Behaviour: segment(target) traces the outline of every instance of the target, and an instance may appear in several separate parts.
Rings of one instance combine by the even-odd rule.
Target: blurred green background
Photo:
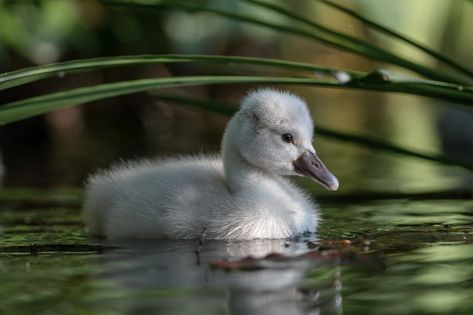
[[[406,71],[311,41],[207,14],[183,11],[136,9],[106,5],[97,0],[66,0],[12,1],[0,0],[0,73],[30,66],[84,58],[125,55],[178,53],[235,55],[285,59],[370,72],[379,68]],[[156,91],[129,95],[60,110],[0,128],[0,150],[5,168],[4,185],[8,187],[29,186],[47,187],[80,186],[89,173],[120,159],[218,151],[222,133],[228,117],[195,108],[175,105],[158,99]],[[473,117],[471,112],[448,102],[413,95],[306,87],[284,87],[307,99],[316,124],[345,132],[378,137],[394,144],[428,153],[443,152],[458,160],[471,161],[473,157]],[[323,160],[340,179],[342,192],[370,191],[397,192],[419,192],[471,188],[471,174],[464,169],[378,151],[321,137],[316,135],[316,146]],[[396,1],[354,0],[339,2],[367,17],[441,52],[469,68],[473,68],[473,3],[465,0],[400,0]],[[125,67],[57,77],[0,92],[0,104],[29,97],[86,85],[150,77],[193,75],[213,73],[244,73],[245,67],[234,65],[169,64]],[[317,1],[306,0],[288,1],[272,1],[341,32],[365,39],[376,45],[435,68],[445,68],[426,55],[367,28],[357,20]],[[235,103],[254,85],[225,85],[176,88],[170,92]],[[231,12],[250,12],[276,21],[285,19],[237,1],[208,1]]]
[[[415,151],[433,154],[443,153],[453,159],[473,163],[473,120],[471,108],[430,97],[349,89],[284,86],[307,100],[316,124],[315,144],[320,156],[342,183],[338,193],[330,193],[307,179],[296,179],[319,198],[324,219],[319,232],[330,249],[340,240],[352,240],[352,247],[334,249],[342,254],[346,249],[348,259],[319,259],[270,269],[227,273],[209,268],[210,259],[293,251],[306,243],[275,240],[260,244],[258,240],[246,243],[205,242],[202,266],[194,266],[195,241],[159,241],[147,243],[110,243],[88,238],[79,215],[82,201],[82,185],[88,174],[121,159],[217,152],[228,117],[200,108],[169,103],[158,96],[167,93],[235,104],[255,85],[232,85],[184,87],[138,93],[71,107],[0,127],[0,180],[5,188],[0,190],[0,314],[180,314],[192,308],[192,312],[250,314],[273,313],[287,314],[286,308],[328,314],[471,314],[472,260],[472,173],[464,168],[369,148],[317,135],[317,126],[355,135],[365,135]],[[96,0],[0,0],[0,74],[27,67],[85,58],[146,54],[199,54],[234,55],[282,59],[370,72],[382,68],[417,77],[415,73],[303,38],[199,12],[112,6]],[[473,0],[354,0],[336,2],[450,57],[467,68],[473,70]],[[14,101],[85,86],[147,78],[226,74],[273,75],[267,68],[239,64],[157,63],[64,74],[0,91],[0,106]],[[454,71],[421,52],[367,27],[358,20],[316,0],[277,0],[271,1],[322,25],[356,37],[434,69],[457,75]],[[291,25],[292,20],[237,0],[203,1],[228,12],[253,15],[275,23]],[[277,284],[288,272],[299,276],[279,289]],[[254,290],[267,283],[269,288]],[[144,3],[159,0],[134,0]],[[333,297],[335,308],[328,303]],[[299,273],[308,271],[301,279]]]

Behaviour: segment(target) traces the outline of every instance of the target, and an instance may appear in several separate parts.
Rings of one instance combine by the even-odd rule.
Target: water
[[[313,237],[309,240],[262,240],[241,242],[205,241],[198,266],[195,241],[130,241],[110,242],[89,240],[85,234],[79,215],[81,195],[79,190],[52,191],[7,189],[1,193],[0,229],[0,314],[282,314],[471,314],[473,309],[473,203],[469,200],[422,200],[412,201],[400,199],[342,203],[322,202],[324,218],[317,242]],[[262,258],[273,252],[285,255],[246,261],[233,271],[224,270],[216,260],[238,261],[247,256]]]

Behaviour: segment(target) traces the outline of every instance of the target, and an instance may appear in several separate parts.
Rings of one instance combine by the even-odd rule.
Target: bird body
[[[198,238],[205,227],[209,239],[289,238],[308,232],[315,232],[319,221],[319,211],[312,199],[283,176],[301,174],[312,178],[331,190],[338,189],[338,182],[317,157],[312,146],[312,121],[304,102],[295,95],[270,89],[263,89],[252,92],[244,99],[241,109],[229,122],[223,138],[221,155],[207,156],[203,155],[163,160],[146,160],[125,162],[92,176],[87,184],[84,212],[86,224],[93,235],[115,239],[120,238],[168,238],[181,239]]]

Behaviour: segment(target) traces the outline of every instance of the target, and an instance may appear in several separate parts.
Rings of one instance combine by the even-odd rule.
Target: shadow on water
[[[344,203],[322,202],[324,218],[317,240],[314,236],[297,240],[205,241],[197,264],[196,241],[94,241],[86,237],[79,216],[80,194],[72,190],[46,194],[40,191],[13,191],[3,195],[0,212],[0,314],[277,314],[472,314],[473,259],[473,208],[470,200],[417,200],[395,199]]]

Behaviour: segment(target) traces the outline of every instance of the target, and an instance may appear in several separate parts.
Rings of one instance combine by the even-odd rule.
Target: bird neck
[[[267,175],[265,171],[254,166],[247,162],[234,145],[227,145],[223,151],[222,157],[223,159],[223,164],[226,182],[228,187],[231,192],[235,192],[247,187],[249,183],[255,184],[254,183]]]
[[[248,187],[249,184],[254,184],[259,181],[272,178],[275,176],[270,174],[265,170],[253,165],[246,160],[239,151],[235,144],[232,135],[236,132],[232,129],[236,128],[237,122],[233,119],[227,127],[223,138],[222,147],[222,159],[226,182],[228,187],[231,192],[235,192]]]

